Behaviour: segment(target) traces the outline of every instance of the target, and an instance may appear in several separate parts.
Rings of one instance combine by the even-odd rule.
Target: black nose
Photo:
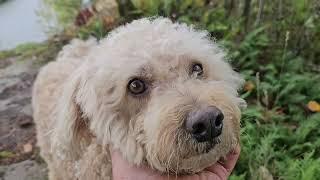
[[[222,132],[224,115],[223,114],[218,108],[211,106],[209,107],[202,107],[190,112],[190,113],[186,120],[185,125],[186,131],[192,135],[198,142],[202,142],[211,141],[216,137],[218,137]]]

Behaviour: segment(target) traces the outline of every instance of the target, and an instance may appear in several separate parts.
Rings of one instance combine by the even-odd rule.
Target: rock
[[[54,40],[50,39],[44,43],[46,48],[44,52],[35,50],[36,54],[29,55],[25,54],[20,56],[18,55],[6,58],[0,59],[0,180],[12,180],[19,179],[28,180],[47,179],[47,175],[46,165],[39,155],[39,148],[36,147],[36,131],[34,122],[32,116],[32,108],[31,104],[32,86],[36,76],[41,66],[46,62],[53,60],[64,44],[68,42],[68,39],[62,35],[57,35]]]
[[[14,164],[7,166],[0,166],[0,179],[3,180],[46,180],[47,178],[47,172],[46,165],[32,160],[27,160],[19,163]]]
[[[0,151],[9,151],[14,153],[14,157],[0,158],[0,165],[8,164],[24,160],[30,157],[35,149],[36,138],[35,125],[32,118],[31,95],[32,84],[40,67],[35,65],[37,63],[34,63],[36,59],[32,58],[21,60],[17,57],[12,57],[5,59],[1,59],[0,61],[6,61],[7,63],[3,64],[0,69]]]

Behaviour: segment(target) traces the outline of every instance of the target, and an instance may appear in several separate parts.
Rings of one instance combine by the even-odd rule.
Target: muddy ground
[[[32,84],[41,65],[38,64],[35,57],[31,57],[27,59],[22,59],[18,57],[12,57],[5,59],[0,59],[0,180],[40,180],[47,179],[47,172],[45,164],[39,155],[39,150],[36,146],[36,138],[35,125],[32,118],[31,95]]]

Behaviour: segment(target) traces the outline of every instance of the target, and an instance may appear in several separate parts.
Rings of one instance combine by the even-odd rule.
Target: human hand
[[[142,179],[143,180],[163,180],[167,179],[188,180],[206,180],[210,179],[215,180],[224,180],[228,178],[234,167],[238,159],[240,152],[240,147],[239,145],[229,153],[224,160],[219,161],[213,165],[198,173],[193,175],[178,176],[170,175],[163,175],[156,171],[144,166],[140,167],[133,166],[124,160],[119,152],[111,150],[112,164],[112,168],[113,178],[116,180],[126,180],[124,179],[138,180]]]

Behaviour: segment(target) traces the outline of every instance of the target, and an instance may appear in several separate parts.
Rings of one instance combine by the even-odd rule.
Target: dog
[[[105,38],[99,41],[92,38],[85,41],[75,39],[61,50],[56,60],[48,64],[41,69],[34,84],[32,102],[37,130],[37,137],[40,153],[48,165],[50,180],[61,179],[112,179],[112,167],[110,157],[109,147],[118,150],[129,163],[136,165],[147,165],[152,168],[163,173],[186,174],[196,173],[213,164],[223,157],[239,143],[241,108],[245,106],[245,101],[239,97],[237,92],[243,83],[243,79],[225,60],[225,52],[209,37],[208,32],[196,29],[183,23],[175,23],[168,19],[160,18],[145,18],[131,22],[114,30]]]

